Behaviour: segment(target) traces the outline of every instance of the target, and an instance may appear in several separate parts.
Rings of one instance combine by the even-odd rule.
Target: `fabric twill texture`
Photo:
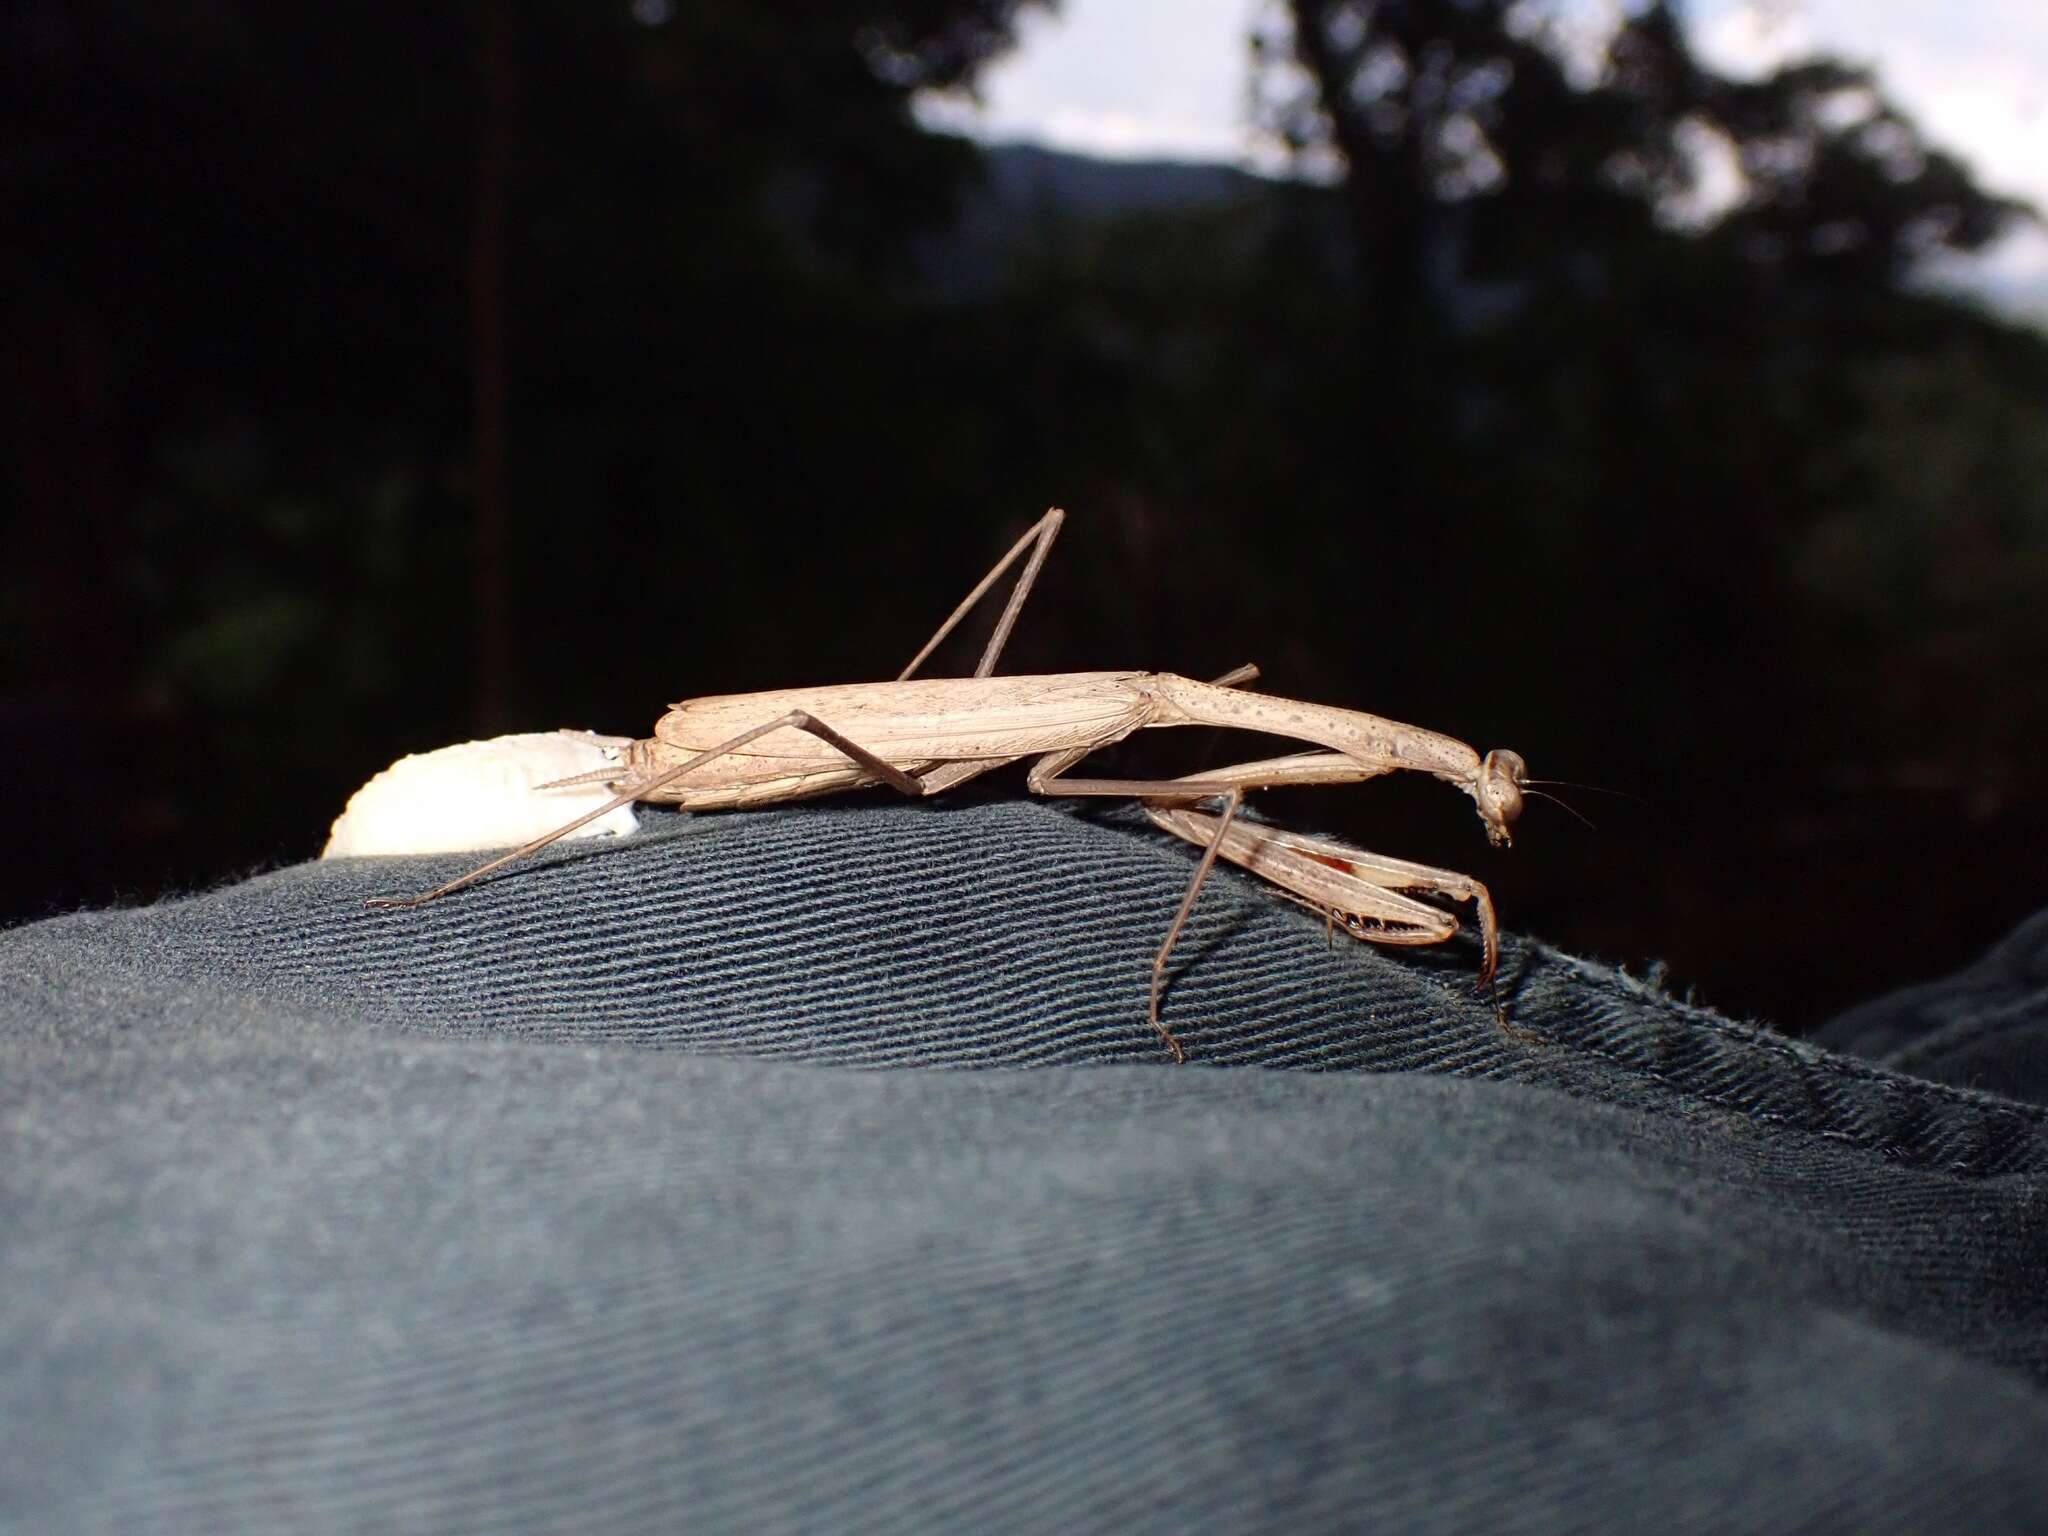
[[[10,1531],[1087,1531],[2044,1530],[2048,1512],[2048,913],[1968,972],[1847,1014],[1810,1045],[1688,1005],[1614,971],[1511,936],[1501,970],[1514,1036],[1473,988],[1476,945],[1391,953],[1347,941],[1237,872],[1219,869],[1176,953],[1166,1010],[1192,1061],[1172,1067],[1144,1020],[1148,968],[1194,857],[1125,812],[997,803],[821,806],[690,819],[663,814],[621,845],[570,845],[419,911],[365,911],[364,896],[419,889],[466,866],[463,858],[300,865],[178,902],[47,920],[0,936],[0,1527]]]

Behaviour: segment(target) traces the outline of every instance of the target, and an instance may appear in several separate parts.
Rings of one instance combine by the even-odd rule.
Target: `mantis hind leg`
[[[898,681],[909,679],[1014,562],[1029,548],[1031,556],[1016,582],[1004,610],[973,674],[977,678],[990,676],[1066,516],[1060,508],[1051,508],[1028,530],[969,593],[898,676]]]
[[[551,844],[576,829],[679,778],[713,760],[779,729],[797,729],[822,739],[885,784],[911,797],[924,797],[945,786],[923,782],[866,749],[806,711],[796,710],[751,728],[676,765],[630,785],[606,804],[424,893],[412,896],[368,898],[366,907],[416,907],[460,889]]]

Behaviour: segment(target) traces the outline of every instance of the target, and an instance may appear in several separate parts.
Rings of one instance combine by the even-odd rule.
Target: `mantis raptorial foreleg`
[[[1474,903],[1482,936],[1483,960],[1478,982],[1482,991],[1490,985],[1498,964],[1498,930],[1492,900],[1485,886],[1470,877],[1238,820],[1245,788],[1357,782],[1392,771],[1392,765],[1363,763],[1340,752],[1298,754],[1228,766],[1173,780],[1077,779],[1063,776],[1089,749],[1081,748],[1046,756],[1033,765],[1028,781],[1035,794],[1138,798],[1152,823],[1205,850],[1152,967],[1150,1022],[1180,1062],[1184,1050],[1160,1019],[1161,992],[1168,958],[1219,855],[1264,878],[1364,941],[1397,944],[1432,944],[1448,940],[1459,927],[1452,915],[1398,893],[1422,892]],[[1225,802],[1220,816],[1186,808],[1188,802],[1219,797]]]
[[[1499,929],[1492,897],[1485,884],[1461,873],[1372,853],[1337,842],[1192,809],[1147,802],[1143,810],[1154,825],[1205,849],[1205,869],[1216,854],[1279,887],[1283,893],[1364,942],[1419,946],[1445,942],[1459,927],[1453,915],[1410,897],[1422,894],[1473,904],[1482,942],[1481,990],[1492,986],[1500,955]],[[1496,988],[1492,1005],[1502,1031],[1524,1043],[1541,1044],[1541,1037],[1511,1024]]]
[[[1498,929],[1490,893],[1482,883],[1460,873],[1384,856],[1332,841],[1190,808],[1146,802],[1144,812],[1156,826],[1198,846],[1216,849],[1222,857],[1278,886],[1292,898],[1330,918],[1355,937],[1385,944],[1428,945],[1448,940],[1459,927],[1453,915],[1410,897],[1413,892],[1474,904],[1482,941],[1481,986],[1491,981],[1499,963]]]

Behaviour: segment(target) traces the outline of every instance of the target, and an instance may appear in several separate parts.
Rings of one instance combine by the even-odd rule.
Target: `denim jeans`
[[[1164,1011],[1191,1056],[1175,1068],[1145,1021],[1149,967],[1195,855],[1120,811],[1003,802],[843,805],[689,818],[661,814],[621,845],[567,845],[421,910],[365,911],[365,895],[415,890],[466,866],[465,858],[298,865],[181,901],[41,922],[0,936],[0,1527],[20,1531],[1047,1531],[2033,1530],[2048,1520],[2048,913],[1963,976],[1855,1010],[1808,1044],[1685,1003],[1625,974],[1510,936],[1500,980],[1513,1034],[1474,987],[1475,944],[1395,952],[1354,943],[1235,871],[1218,870],[1175,953]]]

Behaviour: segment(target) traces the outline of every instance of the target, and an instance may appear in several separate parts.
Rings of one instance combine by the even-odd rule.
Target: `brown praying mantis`
[[[1151,969],[1150,1022],[1178,1063],[1186,1053],[1160,1016],[1167,961],[1217,857],[1261,877],[1356,938],[1383,944],[1422,945],[1447,941],[1459,928],[1453,914],[1414,898],[1420,894],[1473,903],[1482,940],[1481,989],[1490,985],[1500,957],[1497,920],[1487,887],[1470,877],[1239,819],[1245,792],[1271,786],[1354,783],[1403,769],[1429,773],[1471,795],[1492,843],[1506,847],[1523,803],[1525,762],[1512,751],[1479,752],[1447,736],[1361,712],[1245,692],[1258,670],[1249,665],[1208,683],[1166,672],[1106,672],[996,676],[994,668],[1065,517],[1054,507],[1029,530],[962,601],[895,681],[788,689],[691,699],[670,707],[649,739],[632,742],[621,766],[556,782],[621,785],[613,801],[415,897],[373,897],[370,906],[415,906],[444,897],[635,800],[702,810],[748,808],[883,784],[913,798],[937,794],[1005,764],[1035,756],[1026,781],[1034,795],[1136,797],[1154,825],[1205,850]],[[1142,729],[1186,725],[1229,727],[1289,738],[1322,748],[1163,780],[1068,777],[1081,759]],[[915,679],[914,672],[1027,550],[1029,556],[972,677]],[[1195,807],[1220,799],[1214,814]]]

